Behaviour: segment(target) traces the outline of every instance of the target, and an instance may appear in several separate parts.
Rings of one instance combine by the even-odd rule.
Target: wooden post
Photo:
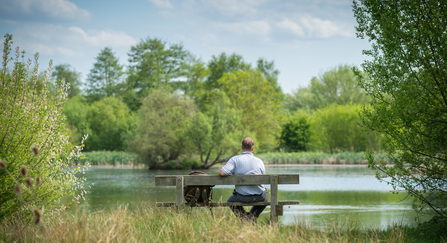
[[[176,179],[176,207],[177,207],[179,212],[181,212],[183,211],[184,203],[184,180],[183,176],[177,176]]]
[[[273,225],[277,224],[278,222],[277,208],[278,202],[278,177],[277,175],[273,175],[270,177],[271,193],[271,198],[270,213],[271,215],[270,224]]]

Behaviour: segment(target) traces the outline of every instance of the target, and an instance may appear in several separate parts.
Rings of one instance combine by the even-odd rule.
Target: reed
[[[76,165],[82,164],[82,165],[88,162],[92,165],[139,165],[138,155],[136,154],[120,151],[93,151],[91,152],[83,152],[83,157],[75,161]]]
[[[349,221],[332,224],[324,228],[317,228],[305,222],[300,222],[290,225],[269,226],[268,222],[259,220],[258,224],[244,223],[237,219],[228,208],[215,208],[213,216],[206,208],[193,209],[181,214],[174,212],[167,208],[161,209],[155,208],[145,202],[138,205],[119,205],[111,211],[106,211],[47,214],[43,223],[38,225],[17,220],[5,221],[0,223],[0,242],[129,242],[273,242],[416,242],[407,237],[407,228],[399,226],[390,226],[384,229],[362,229]]]
[[[315,152],[299,152],[289,153],[273,152],[271,153],[264,153],[255,155],[260,158],[267,164],[348,164],[352,165],[363,164],[367,164],[367,161],[365,159],[365,154],[362,152],[346,152],[330,154],[331,153]],[[387,157],[385,153],[377,153],[374,158],[381,160],[387,160]]]

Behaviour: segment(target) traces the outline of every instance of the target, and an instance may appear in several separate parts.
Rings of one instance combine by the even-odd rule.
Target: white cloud
[[[211,1],[207,0],[202,0],[202,4],[218,11],[223,15],[226,16],[231,16],[241,14],[245,15],[250,14],[255,14],[257,11],[257,7],[262,4],[268,1],[266,0],[215,0]]]
[[[297,35],[301,37],[304,37],[304,32],[301,26],[292,21],[288,19],[284,19],[284,20],[278,23],[278,25],[280,28],[288,30]]]
[[[271,28],[268,22],[266,21],[249,21],[247,22],[229,23],[217,24],[217,28],[219,28],[220,27],[236,34],[243,35],[258,35],[265,36],[269,34],[270,34]]]
[[[80,8],[75,4],[69,1],[65,0],[13,0],[15,1],[7,0],[0,0],[0,8],[2,11],[23,13],[28,14],[44,14],[47,16],[63,19],[74,20],[81,20],[83,21],[91,19],[91,13],[88,11]]]
[[[149,0],[149,2],[150,2],[156,6],[160,8],[171,9],[175,8],[174,7],[169,0]]]
[[[113,48],[128,47],[137,43],[137,41],[132,37],[123,32],[119,32],[111,30],[104,30],[98,31],[92,30],[86,31],[78,27],[74,26],[67,28],[61,26],[47,25],[39,25],[31,27],[31,26],[18,29],[14,35],[17,42],[21,47],[29,52],[39,52],[42,54],[52,55],[59,54],[65,56],[82,56],[89,47],[111,47]]]
[[[112,30],[108,30],[94,31],[92,30],[87,32],[80,28],[75,26],[73,26],[68,28],[69,32],[70,39],[74,39],[82,43],[83,42],[95,46],[99,47],[104,46],[116,47],[129,46],[135,44],[136,40],[132,37],[123,32],[116,32]]]
[[[318,18],[307,15],[305,15],[295,21],[286,18],[276,24],[282,29],[291,32],[299,37],[308,38],[319,38],[342,37],[351,37],[355,36],[353,27],[342,23],[338,23],[331,21]]]

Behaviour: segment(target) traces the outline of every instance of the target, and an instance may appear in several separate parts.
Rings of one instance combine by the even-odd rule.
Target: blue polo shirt
[[[265,168],[264,164],[262,160],[256,157],[250,152],[244,152],[241,154],[233,157],[220,169],[227,175],[240,175],[261,174],[265,174]],[[240,186],[236,185],[235,188],[236,192],[243,195],[257,195],[261,194],[266,190],[264,186],[260,184],[261,185],[248,185]]]

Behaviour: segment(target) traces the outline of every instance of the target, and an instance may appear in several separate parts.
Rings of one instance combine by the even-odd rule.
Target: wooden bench
[[[156,206],[161,207],[176,207],[181,212],[186,204],[184,200],[184,187],[189,186],[218,185],[245,185],[270,184],[270,202],[260,202],[248,203],[234,202],[230,203],[226,202],[211,203],[209,206],[213,207],[232,206],[250,206],[263,205],[270,206],[271,224],[274,224],[278,222],[278,216],[283,215],[283,205],[298,205],[300,201],[278,201],[278,184],[299,184],[299,174],[269,174],[267,175],[235,175],[223,177],[218,175],[199,176],[181,175],[162,175],[154,177],[156,186],[176,186],[176,202],[156,202]],[[196,206],[206,206],[201,203]]]

